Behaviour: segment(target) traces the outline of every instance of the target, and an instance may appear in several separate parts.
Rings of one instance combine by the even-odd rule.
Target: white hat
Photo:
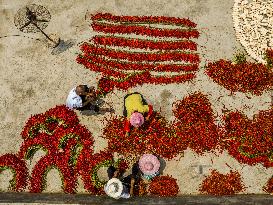
[[[118,179],[117,178],[113,178],[109,180],[106,185],[105,190],[105,191],[107,195],[116,199],[120,198],[121,194],[122,194],[123,188],[122,182]]]

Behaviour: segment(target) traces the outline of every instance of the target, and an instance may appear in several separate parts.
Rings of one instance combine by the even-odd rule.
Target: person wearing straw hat
[[[160,163],[159,159],[154,155],[150,154],[145,154],[143,155],[142,155],[138,162],[139,168],[142,173],[142,177],[149,180],[158,175],[159,175]]]
[[[126,118],[125,124],[124,128],[126,132],[126,135],[128,135],[130,131],[130,127],[131,125],[136,128],[139,128],[142,124],[143,126],[144,121],[149,119],[149,118],[153,112],[153,109],[152,105],[149,105],[141,94],[137,92],[133,92],[135,93],[130,93],[125,96],[124,99],[124,109],[123,113]]]

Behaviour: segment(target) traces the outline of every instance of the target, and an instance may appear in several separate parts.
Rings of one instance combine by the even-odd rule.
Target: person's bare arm
[[[86,103],[85,101],[82,105],[82,107],[84,107],[89,104],[89,103],[93,101],[93,99],[91,98],[86,98]]]
[[[119,169],[117,169],[114,173],[113,178],[117,178],[119,175]]]
[[[149,120],[149,119],[153,112],[153,106],[151,105],[147,105],[149,106],[149,110],[147,115],[145,119],[145,120]]]
[[[133,192],[134,188],[135,180],[133,177],[131,180],[130,193],[130,195],[133,196]]]

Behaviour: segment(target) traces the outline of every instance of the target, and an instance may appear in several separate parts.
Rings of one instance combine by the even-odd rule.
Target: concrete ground
[[[139,86],[132,89],[141,92],[154,106],[156,110],[161,110],[162,114],[169,120],[173,120],[172,103],[195,91],[200,91],[208,96],[218,121],[223,114],[221,109],[225,106],[229,110],[238,110],[243,112],[250,118],[260,110],[270,109],[270,92],[265,92],[260,97],[242,93],[236,93],[230,97],[230,92],[213,82],[204,72],[203,66],[209,61],[225,58],[230,59],[237,50],[245,51],[236,39],[231,15],[233,4],[232,0],[133,0],[60,0],[56,1],[42,0],[0,0],[0,90],[1,94],[0,103],[0,155],[17,152],[22,142],[20,135],[26,121],[31,115],[44,112],[56,105],[64,104],[69,90],[77,84],[87,83],[91,85],[96,85],[99,74],[89,71],[75,61],[81,43],[90,39],[93,34],[89,26],[89,21],[85,18],[86,14],[101,12],[108,12],[118,15],[158,15],[182,17],[188,17],[198,24],[198,29],[201,34],[197,42],[201,60],[201,67],[196,79],[191,83],[163,85],[149,85]],[[211,154],[199,156],[190,150],[186,150],[183,157],[179,156],[180,160],[167,161],[164,174],[170,174],[179,181],[180,195],[191,194],[198,194],[198,187],[206,175],[210,174],[210,169],[216,169],[223,173],[227,173],[230,169],[227,164],[234,170],[238,170],[247,188],[244,193],[264,193],[261,188],[273,174],[273,168],[265,169],[262,165],[250,166],[241,164],[225,152],[219,155]],[[31,39],[34,38],[45,39],[40,33],[22,33],[14,26],[14,16],[18,9],[32,3],[45,6],[50,12],[52,17],[48,27],[44,31],[48,33],[55,33],[64,40],[75,40],[76,44],[68,50],[58,55],[51,55],[51,49],[42,41]],[[104,117],[109,117],[110,114],[95,116],[83,116],[78,113],[81,124],[86,125],[90,130],[95,138],[94,148],[95,152],[102,150],[107,146],[107,141],[101,137]],[[113,105],[116,115],[122,115],[122,98],[127,92],[115,91],[106,97],[106,101]],[[48,175],[46,192],[61,192],[61,182],[56,170],[51,170]],[[0,175],[0,189],[7,191],[8,183],[12,176],[9,170]],[[28,164],[30,171],[44,153],[39,151]],[[85,193],[81,181],[78,192]],[[247,60],[254,60],[247,56]]]
[[[54,205],[69,204],[84,204],[97,205],[101,204],[108,205],[135,205],[139,204],[144,205],[154,205],[159,204],[166,205],[170,204],[171,205],[191,204],[214,205],[236,205],[240,204],[255,205],[273,205],[273,200],[272,196],[268,195],[246,195],[224,196],[193,196],[185,196],[164,198],[160,197],[156,198],[150,197],[135,197],[128,199],[122,199],[116,200],[106,196],[102,196],[96,197],[90,195],[82,194],[73,195],[59,194],[32,194],[26,193],[14,194],[10,193],[6,194],[0,193],[0,204],[12,205],[11,201],[19,205],[27,205],[50,204]]]

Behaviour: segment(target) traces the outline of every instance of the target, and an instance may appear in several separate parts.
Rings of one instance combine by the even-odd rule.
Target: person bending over
[[[124,128],[128,137],[129,134],[131,125],[136,128],[140,127],[144,122],[144,121],[149,119],[149,118],[153,112],[153,109],[152,105],[148,105],[146,101],[143,96],[139,93],[138,92],[134,92],[134,93],[127,94],[124,98],[124,109],[123,114],[126,119]]]
[[[81,111],[85,110],[89,110],[94,111],[97,113],[104,112],[111,112],[114,110],[110,108],[101,108],[96,104],[98,99],[95,88],[93,86],[89,87],[86,85],[78,85],[78,86],[74,88],[69,92],[66,102],[66,106],[71,109],[76,109]]]

